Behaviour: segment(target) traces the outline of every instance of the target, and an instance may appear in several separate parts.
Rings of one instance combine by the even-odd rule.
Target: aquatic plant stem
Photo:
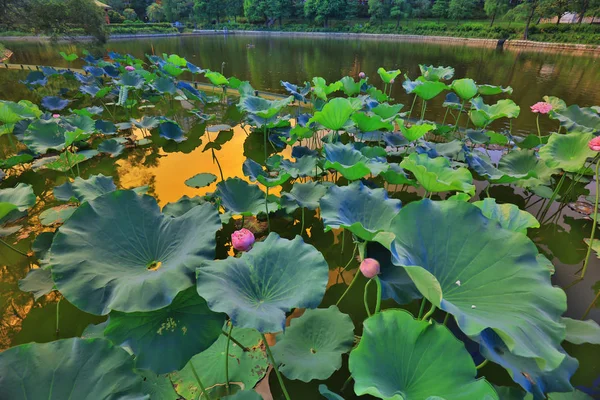
[[[56,335],[59,335],[60,332],[59,327],[59,323],[60,307],[60,303],[62,299],[60,297],[57,303],[56,316]]]
[[[595,189],[596,190],[595,197],[593,219],[592,230],[584,263],[580,277],[581,280],[583,280],[587,269],[590,257],[597,224],[598,211],[598,207],[600,192],[600,178],[599,174],[600,170],[600,162],[597,161],[595,171],[596,176]]]
[[[231,339],[231,335],[233,328],[233,324],[230,320],[230,326],[229,331],[227,337],[226,347],[225,358],[225,368],[226,390],[226,394],[228,395],[230,394],[229,375],[229,350]]]
[[[408,120],[411,116],[415,105],[416,104],[417,96],[415,95],[412,103],[410,111],[409,112],[409,116],[408,114],[407,118]]]
[[[382,293],[382,289],[380,280],[378,276],[375,276],[373,279],[375,280],[377,287],[377,297],[375,310],[375,314],[379,313],[381,308]]]
[[[537,113],[536,122],[538,134],[538,138],[540,139],[540,143],[541,145],[541,140],[542,140],[541,136],[541,132],[539,122],[539,113]]]
[[[0,243],[4,244],[5,246],[21,255],[25,257],[28,257],[28,255],[19,250],[8,243],[1,239],[0,238]]]
[[[214,149],[211,149],[213,159],[216,163],[218,167],[220,173],[221,181],[224,181],[224,177],[220,163],[218,160],[218,158],[216,156]]]
[[[198,374],[192,362],[188,363],[190,364],[193,374],[199,386],[201,392],[204,397],[208,400],[210,399],[206,390],[200,379]]]
[[[266,164],[267,156],[267,129],[266,125],[264,125],[263,130],[263,134],[264,138],[263,142],[264,150],[264,161]]]
[[[462,103],[461,102],[461,107],[458,114],[454,128],[454,131],[456,131],[458,127],[460,119],[461,118],[465,103],[464,99]]]
[[[447,118],[447,116],[449,112],[449,107],[447,107],[446,110],[446,112],[445,112],[443,120],[442,125],[445,125],[445,122]]]
[[[353,279],[344,292],[340,297],[336,303],[336,306],[340,305],[339,304],[349,291],[355,283],[357,280],[361,272],[357,271]]]
[[[476,366],[477,371],[478,370],[484,367],[489,361],[488,359],[485,359],[483,362]]]
[[[424,116],[426,111],[427,103],[424,99],[423,102],[421,112],[421,121],[423,121],[424,120]]]
[[[264,334],[261,331],[261,336],[264,343],[267,354],[271,362],[273,369],[275,372],[281,388],[285,397],[286,400],[291,400],[284,383],[281,375],[278,369],[270,348],[270,347]]]
[[[301,236],[303,235],[305,231],[304,232],[305,220],[305,211],[304,207],[302,207],[301,212]]]
[[[421,302],[421,303],[419,311],[417,318],[418,319],[420,320],[423,314],[427,301],[424,297]]]
[[[368,304],[368,288],[372,281],[372,279],[370,279],[366,284],[364,288],[363,299],[367,317],[371,317],[372,315],[370,312]]]
[[[445,317],[444,318],[443,323],[444,327],[446,325],[448,320],[449,320],[450,313],[446,313]]]
[[[268,227],[268,231],[269,233],[271,232],[270,223],[269,213],[268,204],[268,200],[269,188],[270,187],[266,186],[265,197],[265,203],[266,215]]]
[[[433,314],[437,308],[436,306],[432,304],[431,309],[425,314],[421,320],[426,320],[433,315]]]
[[[548,203],[542,212],[541,217],[543,219],[548,211],[551,207],[558,194],[558,193],[562,186],[564,182],[566,175],[565,171],[563,174],[556,187],[552,194],[552,195]]]
[[[222,332],[221,333],[226,337],[230,338],[232,342],[238,346],[245,352],[247,352],[251,350],[242,344],[226,331],[222,330]]]
[[[599,291],[592,302],[588,307],[584,313],[581,319],[581,320],[585,320],[591,311],[592,310],[599,299],[600,297],[600,291]]]

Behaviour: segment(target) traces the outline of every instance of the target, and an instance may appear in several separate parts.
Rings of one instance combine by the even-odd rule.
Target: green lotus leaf
[[[115,311],[111,312],[108,326],[104,331],[104,335],[114,343],[126,343],[136,356],[136,367],[153,371],[159,374],[167,373],[183,368],[192,357],[210,347],[220,336],[226,315],[212,312],[207,306],[205,301],[196,293],[195,288],[191,287],[178,294],[170,305],[156,311],[146,312],[123,313]]]
[[[27,153],[24,153],[10,157],[9,158],[0,160],[0,169],[8,169],[13,167],[17,165],[19,165],[30,162],[34,159],[32,155]]]
[[[560,125],[564,127],[569,131],[575,131],[587,133],[596,133],[600,132],[600,113],[589,107],[580,107],[577,105],[572,105],[565,109],[556,111],[552,110],[549,114],[550,118],[560,121]]]
[[[290,105],[294,101],[294,97],[290,96],[281,100],[268,100],[260,97],[252,96],[245,96],[240,99],[239,108],[244,111],[264,119],[268,119],[273,117],[279,113],[284,108]]]
[[[565,340],[571,343],[578,344],[588,343],[597,345],[600,344],[600,326],[593,320],[586,320],[584,321],[563,317],[562,321],[566,326],[566,336]]]
[[[483,215],[492,220],[498,221],[501,227],[508,230],[525,234],[527,234],[527,229],[532,228],[539,228],[540,224],[534,216],[527,212],[520,210],[518,206],[509,203],[505,204],[497,204],[495,198],[487,198],[483,200],[472,203],[481,209]]]
[[[78,142],[86,141],[91,135],[90,133],[86,133],[80,129],[77,128],[75,131],[69,131],[65,132],[64,136],[65,138],[65,147],[70,147],[73,143]]]
[[[161,94],[168,93],[172,95],[175,94],[175,93],[177,89],[173,80],[173,79],[166,77],[160,77],[153,82],[152,86]]]
[[[68,62],[72,62],[79,58],[77,54],[73,53],[67,54],[66,53],[61,51],[60,53],[59,53],[64,60]]]
[[[548,167],[553,168],[559,168],[567,172],[578,172],[583,168],[587,159],[595,156],[596,152],[592,151],[588,146],[588,142],[595,136],[591,133],[576,132],[572,132],[568,134],[559,134],[555,133],[551,134],[547,144],[540,149],[539,154],[541,160],[545,162]]]
[[[387,101],[391,98],[390,97],[382,91],[373,86],[367,89],[367,93],[369,96],[371,98],[378,102],[383,102]]]
[[[389,168],[387,164],[384,160],[370,159],[350,144],[345,145],[339,142],[332,144],[325,144],[324,146],[326,161],[324,167],[326,169],[334,169],[340,173],[349,180],[355,180],[364,177],[369,174],[378,175]]]
[[[327,231],[333,228],[345,228],[363,240],[372,241],[376,235],[380,232],[389,230],[391,220],[397,215],[401,207],[400,200],[389,198],[386,189],[371,189],[365,186],[362,182],[358,181],[344,187],[332,186],[328,189],[327,194],[320,199],[321,215]]]
[[[391,184],[399,185],[403,185],[418,186],[417,182],[409,178],[402,168],[396,163],[389,163],[389,169],[381,174],[385,181]]]
[[[252,390],[244,390],[228,396],[223,397],[223,399],[228,400],[263,400],[262,396],[256,392]]]
[[[97,150],[103,153],[109,154],[111,158],[115,158],[122,154],[126,147],[122,143],[121,138],[116,139],[108,139],[99,144]]]
[[[72,153],[69,151],[65,151],[58,156],[43,165],[44,168],[61,172],[66,172],[70,170],[78,164],[87,160],[86,156],[84,154],[76,153]]]
[[[595,238],[594,238],[591,243],[592,251],[593,249],[596,254],[596,257],[600,259],[600,240]],[[590,239],[588,238],[584,238],[584,242],[589,246],[590,246]]]
[[[403,107],[403,104],[396,104],[392,105],[385,103],[380,104],[370,110],[375,114],[378,115],[384,119],[394,119]]]
[[[328,265],[320,252],[297,236],[292,240],[283,239],[273,232],[262,242],[257,242],[251,250],[243,253],[240,258],[230,257],[225,260],[204,261],[197,270],[197,291],[207,302],[210,309],[216,312],[226,312],[235,326],[258,329],[262,333],[283,331],[285,327],[285,313],[294,308],[316,308],[322,300],[328,280]]]
[[[484,95],[495,95],[499,94],[508,93],[509,95],[513,93],[513,88],[509,86],[505,88],[501,86],[490,85],[488,84],[484,84],[482,85],[478,85],[478,90],[479,94]]]
[[[386,71],[383,67],[379,67],[377,71],[381,78],[384,83],[389,84],[391,83],[391,80],[395,79],[402,72],[398,69],[399,70],[394,70]]]
[[[477,97],[469,101],[471,104],[471,109],[469,113],[470,118],[474,125],[479,128],[484,128],[492,122],[498,119],[506,117],[507,118],[517,118],[520,113],[520,107],[511,100],[509,99],[504,99],[500,100],[495,104],[490,106],[484,103],[482,97]]]
[[[244,175],[249,177],[252,182],[258,181],[262,184],[267,187],[272,187],[279,186],[288,181],[291,177],[291,175],[287,173],[280,173],[276,171],[272,171],[273,176],[268,172],[263,170],[262,166],[253,160],[248,157],[243,164],[242,168]]]
[[[566,110],[567,106],[565,101],[557,97],[553,96],[544,96],[543,98],[544,102],[548,103],[552,105],[552,110],[556,112],[560,112]]]
[[[351,97],[360,94],[362,86],[366,83],[366,79],[362,79],[358,82],[355,82],[354,77],[346,76],[339,80],[343,84],[342,89],[346,95],[346,96]]]
[[[475,96],[478,92],[478,87],[475,82],[475,81],[469,78],[454,80],[450,86],[450,89],[454,91],[462,100],[469,100]]]
[[[24,119],[29,119],[41,117],[42,112],[37,105],[25,100],[22,100],[17,103],[6,101],[0,101],[0,122],[7,124],[14,124]]]
[[[327,101],[327,96],[333,93],[342,89],[344,84],[340,81],[334,82],[327,85],[325,79],[320,77],[314,77],[313,80],[314,93],[316,96],[324,101]]]
[[[226,210],[234,215],[240,215],[247,216],[256,215],[262,212],[266,212],[266,206],[270,213],[278,209],[278,204],[271,202],[265,203],[265,193],[256,185],[252,185],[238,178],[230,178],[218,183],[215,195],[221,199],[221,204]]]
[[[179,292],[193,285],[194,269],[202,260],[215,258],[215,233],[222,227],[217,211],[209,204],[195,207],[182,216],[173,218],[162,214],[156,200],[152,197],[129,190],[111,192],[82,204],[56,234],[50,252],[53,278],[59,291],[73,304],[84,311],[98,315],[105,315],[112,310],[131,313],[158,310],[170,304]]]
[[[110,121],[98,120],[96,120],[94,126],[97,131],[105,135],[113,135],[117,133],[117,127],[115,124]]]
[[[428,101],[432,99],[448,88],[448,86],[442,82],[432,81],[422,81],[411,91],[425,101]]]
[[[19,183],[13,188],[0,189],[0,204],[12,205],[11,209],[17,209],[20,211],[25,211],[35,205],[36,201],[36,196],[31,185],[23,183]]]
[[[172,383],[167,375],[159,375],[151,371],[137,369],[136,372],[143,377],[142,389],[143,393],[150,395],[149,400],[181,400],[174,388]]]
[[[285,192],[281,192],[281,206],[290,214],[299,207],[314,210],[319,207],[319,200],[324,196],[327,191],[327,187],[326,185],[311,181],[306,183],[296,182],[289,193]]]
[[[56,224],[62,224],[71,217],[78,207],[74,205],[61,205],[44,210],[39,216],[40,222],[43,226],[50,226]]]
[[[188,139],[185,136],[183,131],[178,123],[168,120],[163,122],[159,126],[159,131],[160,137],[179,143]]]
[[[325,309],[306,310],[301,317],[292,319],[290,325],[285,332],[277,337],[277,343],[272,349],[275,360],[280,365],[279,370],[289,379],[308,382],[314,379],[324,380],[328,378],[342,366],[342,354],[349,352],[352,347],[354,339],[354,326],[350,317],[340,312],[336,305]]]
[[[430,124],[414,124],[409,128],[405,127],[404,124],[400,124],[401,131],[403,136],[410,141],[414,141],[421,138],[427,133],[435,129],[435,126]]]
[[[491,329],[485,329],[478,337],[474,338],[480,345],[480,352],[487,359],[504,367],[515,382],[533,395],[535,399],[545,399],[548,392],[570,392],[575,390],[569,381],[577,369],[578,365],[578,361],[568,355],[560,346],[556,345],[556,350],[565,356],[559,367],[553,369],[547,370],[540,366],[537,359],[519,356],[510,351],[508,347],[496,332]]]
[[[58,150],[62,150],[65,146],[65,129],[55,122],[51,120],[36,120],[29,125],[24,135],[23,141],[28,148],[39,154],[45,154],[49,149]]]
[[[412,172],[419,183],[429,192],[460,191],[473,194],[476,186],[472,185],[473,179],[469,170],[462,167],[455,169],[451,168],[449,160],[444,157],[431,158],[426,154],[420,154],[412,153],[399,164],[404,169]]]
[[[319,388],[319,393],[324,397],[329,400],[344,400],[344,398],[337,394],[329,390],[326,385],[322,384],[320,384],[318,390]]]
[[[191,198],[184,194],[179,200],[175,202],[171,202],[165,205],[162,210],[163,214],[168,215],[173,217],[177,217],[183,215],[193,208],[199,205],[205,204],[206,200],[200,196],[196,196]]]
[[[3,398],[14,400],[41,399],[69,399],[87,400],[110,399],[142,399],[141,390],[142,378],[134,372],[133,358],[125,350],[102,339],[88,339],[72,338],[45,343],[30,343],[10,348],[0,354],[0,383]]]
[[[517,186],[528,188],[532,188],[537,186],[549,184],[552,180],[552,175],[559,172],[557,169],[548,167],[546,163],[537,158],[534,150],[515,150],[503,156],[498,163],[498,169],[508,175],[523,177],[516,182]]]
[[[50,270],[41,268],[34,269],[31,269],[25,278],[19,280],[18,286],[21,291],[33,293],[35,301],[49,293],[54,289],[54,283],[52,279]]]
[[[394,129],[394,127],[392,123],[383,120],[381,116],[377,115],[366,115],[368,114],[358,112],[353,114],[351,118],[354,122],[359,130],[363,132],[368,132],[382,130],[386,130],[390,131]]]
[[[509,143],[509,139],[504,135],[503,134],[492,131],[487,130],[485,133],[490,139],[490,144],[500,145],[503,146]]]
[[[477,371],[473,361],[461,342],[455,338],[445,326],[416,320],[405,310],[387,310],[376,314],[364,321],[363,335],[358,345],[350,354],[349,369],[355,382],[354,391],[359,396],[367,394],[386,400],[402,399],[409,400],[418,400],[440,398],[448,400],[499,399],[493,388],[485,379],[476,379]]]
[[[228,85],[229,81],[225,76],[218,72],[207,70],[206,71],[204,75],[213,85],[217,86]]]
[[[356,103],[344,98],[335,98],[325,104],[321,111],[317,111],[314,115],[307,123],[310,124],[316,122],[328,129],[336,131],[346,127],[352,114],[357,110]]]
[[[17,207],[14,205],[10,203],[4,203],[0,202],[0,220],[4,218],[5,216],[9,215],[12,211],[17,210]]]
[[[499,335],[514,355],[533,359],[545,370],[550,371],[556,368],[563,362],[565,355],[556,348],[565,336],[565,329],[558,319],[566,308],[566,297],[563,291],[552,286],[548,269],[537,260],[538,251],[535,245],[526,235],[501,228],[499,224],[491,223],[476,205],[457,201],[437,202],[424,200],[405,206],[391,223],[391,232],[396,236],[391,248],[394,258],[393,263],[404,267],[422,294],[436,306],[455,316],[462,331],[473,338],[488,327]]]
[[[451,79],[454,75],[455,71],[453,67],[442,67],[444,66],[435,67],[431,65],[421,65],[420,63],[419,67],[421,72],[421,76],[425,79],[429,81],[434,81],[447,80]]]
[[[322,168],[319,165],[320,163],[318,158],[313,156],[306,156],[298,158],[296,162],[292,162],[289,160],[282,160],[279,165],[280,173],[284,172],[288,174],[293,178],[302,177],[313,177],[323,172]]]
[[[231,340],[228,354],[230,358],[229,367],[229,379],[231,386],[251,389],[264,377],[269,365],[262,343],[260,334],[254,329],[233,328],[232,336],[247,348],[246,352]],[[213,388],[224,386],[226,379],[224,365],[224,361],[227,345],[227,338],[222,334],[211,347],[199,354],[194,356],[182,370],[171,374],[171,378],[179,395],[186,399],[197,399],[200,394],[200,390],[191,367],[192,364],[196,370],[201,381],[207,388]]]
[[[121,75],[120,80],[117,80],[116,83],[121,86],[131,88],[137,89],[141,89],[144,84],[144,80],[138,71],[132,71],[130,72],[126,72]]]
[[[185,181],[185,185],[194,188],[202,188],[208,186],[216,181],[217,177],[213,174],[209,173],[201,173],[189,178]]]

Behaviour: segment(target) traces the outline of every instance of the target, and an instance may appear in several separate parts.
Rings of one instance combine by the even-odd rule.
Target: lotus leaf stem
[[[446,314],[443,321],[443,325],[446,325],[448,320],[449,320],[450,313],[446,313]]]
[[[348,262],[344,267],[343,270],[347,270],[348,267],[354,259],[356,252],[358,248],[358,244],[359,243],[355,244],[353,252],[351,257]]]
[[[4,244],[5,246],[19,254],[25,257],[27,257],[29,256],[25,253],[24,253],[8,243],[1,239],[0,238],[0,243]]]
[[[429,311],[423,316],[422,320],[426,320],[430,317],[432,316],[435,311],[437,307],[436,306],[432,304],[432,305]]]
[[[284,384],[283,379],[277,367],[277,365],[272,354],[270,347],[264,334],[261,331],[261,336],[264,343],[267,354],[272,364],[273,369],[275,372],[280,385],[286,400],[290,400],[290,397]]]
[[[427,301],[424,297],[421,302],[421,303],[419,311],[417,318],[418,319],[420,320],[423,314]]]
[[[421,117],[421,121],[423,121],[427,106],[427,103],[423,98],[422,102]]]
[[[222,334],[227,337],[231,339],[232,342],[238,346],[245,352],[249,352],[250,350],[250,349],[242,344],[232,336],[226,332],[227,331],[222,330]]]
[[[457,130],[460,119],[461,118],[465,103],[465,100],[463,100],[462,104],[461,102],[461,107],[458,114],[454,128],[455,132]]]
[[[381,308],[382,293],[382,289],[380,280],[378,276],[375,276],[373,279],[375,280],[377,287],[377,297],[375,310],[375,314],[379,313]]]
[[[305,231],[304,232],[305,220],[305,212],[304,207],[302,207],[301,212],[301,236],[303,235]]]
[[[343,255],[344,250],[345,236],[345,231],[342,227],[342,231],[341,246],[341,252]]]
[[[567,174],[563,172],[563,174],[556,187],[552,194],[552,195],[548,203],[541,214],[541,218],[545,217],[546,214],[552,205],[558,194],[558,193],[562,186],[564,182],[566,175]]]
[[[585,320],[599,299],[600,297],[600,291],[599,291],[592,302],[588,307],[583,315],[581,319],[584,320]]]
[[[444,116],[442,123],[442,125],[445,125],[445,122],[447,118],[447,116],[449,112],[449,107],[447,107]]]
[[[366,311],[367,317],[371,317],[372,315],[370,312],[368,304],[368,288],[372,281],[372,279],[369,279],[364,288],[364,293],[363,297],[365,309]]]
[[[595,171],[596,176],[595,189],[596,190],[595,197],[594,208],[592,230],[589,242],[585,260],[580,277],[581,280],[583,280],[587,269],[590,257],[594,239],[596,230],[598,213],[598,207],[600,192],[600,175],[599,177],[600,169],[600,162],[597,161]]]
[[[59,328],[59,323],[60,309],[60,305],[61,299],[60,297],[57,303],[56,314],[56,333],[58,336],[60,331]]]
[[[416,104],[417,96],[415,95],[412,103],[410,111],[409,112],[409,116],[408,114],[407,118],[408,120],[411,116],[415,105]]]
[[[340,392],[344,392],[344,391],[349,383],[351,382],[353,378],[351,374],[346,380],[342,386],[340,390]]]
[[[210,400],[210,398],[204,386],[201,381],[197,372],[192,362],[188,363],[190,364],[193,374],[198,384],[202,395],[208,400]]]
[[[339,304],[349,291],[355,283],[357,280],[360,274],[360,273],[357,269],[357,271],[353,279],[344,292],[341,296],[336,303],[336,306],[340,305]]]
[[[263,127],[263,137],[264,155],[264,161],[266,164],[267,156],[267,127],[265,124]]]
[[[226,394],[228,395],[230,394],[229,375],[229,350],[231,339],[231,335],[233,328],[233,324],[230,320],[230,325],[229,332],[227,336],[226,348],[225,357],[225,370]]]
[[[478,370],[484,367],[489,361],[488,359],[485,359],[483,362],[476,366],[477,371]]]
[[[218,158],[216,156],[214,149],[211,149],[212,153],[213,160],[215,161],[218,167],[220,173],[221,181],[224,181],[224,177],[220,163],[218,160]]]
[[[265,197],[265,206],[267,222],[268,227],[268,231],[269,233],[271,232],[270,223],[269,213],[268,204],[268,200],[269,188],[270,187],[266,186]]]

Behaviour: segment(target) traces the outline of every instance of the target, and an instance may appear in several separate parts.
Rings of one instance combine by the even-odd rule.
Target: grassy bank
[[[283,31],[298,32],[337,32],[414,35],[464,37],[471,38],[498,39],[523,39],[524,23],[497,23],[492,26],[486,21],[468,21],[460,23],[452,21],[416,20],[402,21],[398,27],[395,21],[384,21],[372,22],[368,20],[347,20],[345,21],[333,21],[326,27],[292,21],[267,27],[262,24],[237,23],[233,22],[218,25],[218,29],[241,30]],[[529,35],[529,40],[543,42],[590,44],[600,45],[600,24],[593,25],[587,24],[580,25],[576,24],[540,24],[530,26]],[[208,29],[217,28],[214,24],[207,24],[202,27]]]

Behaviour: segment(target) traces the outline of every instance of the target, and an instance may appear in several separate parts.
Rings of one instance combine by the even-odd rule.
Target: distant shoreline
[[[499,43],[500,39],[467,38],[461,37],[389,34],[354,33],[336,32],[304,32],[230,30],[225,34],[232,35],[293,37],[344,38],[400,41],[411,42],[419,42],[442,43],[479,47],[496,48]],[[566,51],[572,54],[580,54],[600,56],[600,45],[592,45],[567,43],[544,42],[508,39],[503,42],[502,48],[508,50],[551,51],[549,52]],[[212,35],[225,35],[223,30],[196,30],[192,32],[181,33],[131,34],[119,34],[110,36],[108,41],[128,39],[159,37],[178,37]],[[0,41],[4,42],[27,41],[50,41],[51,37],[41,36],[0,36]],[[91,36],[62,37],[57,41],[82,40],[93,40]]]

